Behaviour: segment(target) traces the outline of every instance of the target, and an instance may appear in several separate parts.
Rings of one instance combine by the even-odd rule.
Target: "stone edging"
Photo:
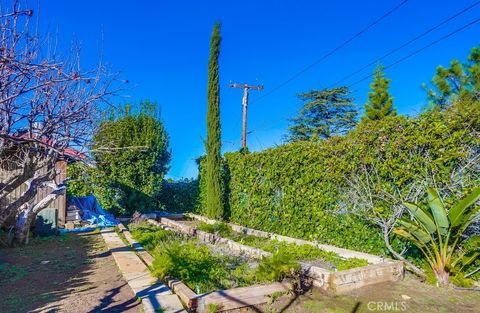
[[[254,230],[232,224],[232,230],[242,232],[250,235],[276,239],[298,244],[308,244],[316,246],[322,249],[326,246],[330,248],[328,251],[332,251],[337,253],[343,257],[354,257],[361,258],[369,255],[369,259],[377,261],[381,259],[382,263],[371,264],[367,266],[337,272],[333,272],[310,264],[306,262],[300,262],[305,275],[313,279],[313,285],[323,290],[339,294],[346,293],[360,287],[377,283],[391,281],[397,281],[403,279],[404,273],[403,262],[380,258],[376,256],[350,250],[342,249],[333,246],[325,245],[317,245],[311,242]],[[263,256],[270,256],[270,253],[257,248],[246,246],[229,239],[218,236],[218,235],[205,232],[162,216],[159,223],[150,219],[150,223],[169,228],[212,244],[220,243],[228,245],[231,250],[234,254],[245,254],[251,257],[259,259]],[[203,221],[215,222],[214,221],[201,217]],[[257,235],[261,233],[264,235]]]
[[[332,245],[322,244],[317,243],[309,241],[276,234],[258,230],[234,224],[230,223],[226,223],[236,232],[242,233],[253,236],[274,239],[290,243],[294,243],[300,245],[308,244],[319,248],[323,250],[336,253],[340,256],[344,258],[354,258],[365,259],[368,263],[372,264],[376,264],[383,263],[389,259],[366,253],[342,248],[337,247]],[[218,221],[209,219],[203,216],[198,215],[191,213],[186,213],[185,216],[210,224],[213,224]]]
[[[164,313],[186,313],[180,301],[176,295],[172,294],[171,290],[165,285],[160,283],[151,275],[150,271],[138,255],[127,246],[125,244],[114,230],[110,228],[101,231],[104,240],[124,278],[136,296],[141,299],[144,312],[149,313],[157,312],[161,309]],[[119,229],[125,229],[123,225],[119,224]],[[124,236],[126,237],[128,241],[128,236]]]

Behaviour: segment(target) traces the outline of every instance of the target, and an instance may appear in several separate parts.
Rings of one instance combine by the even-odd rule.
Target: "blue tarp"
[[[87,227],[77,228],[70,230],[66,230],[64,229],[60,232],[76,232],[91,231],[97,228],[114,227],[119,223],[112,214],[107,213],[100,205],[94,195],[89,196],[77,197],[72,197],[68,199],[68,207],[74,206],[81,210],[82,214],[82,221],[85,221],[92,225]]]

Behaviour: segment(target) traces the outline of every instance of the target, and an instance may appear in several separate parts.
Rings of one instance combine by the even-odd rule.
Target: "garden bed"
[[[150,224],[145,222],[130,224],[131,233],[124,226],[118,227],[124,238],[137,251],[151,269],[154,276],[167,283],[189,309],[197,309],[201,312],[215,309],[215,311],[239,308],[244,306],[255,305],[267,302],[272,293],[285,293],[292,287],[288,280],[281,283],[272,281],[282,280],[284,275],[289,271],[291,267],[281,268],[279,275],[272,275],[272,267],[263,265],[263,261],[268,263],[270,259],[260,260],[243,255],[229,254],[229,247],[225,245],[214,245],[158,226],[156,222],[150,220]],[[145,260],[145,253],[149,254]],[[278,271],[278,267],[273,269]]]
[[[215,222],[214,224],[203,222],[198,223],[186,220],[188,221],[178,221],[189,225],[195,224],[196,229],[217,235],[221,237],[230,239],[240,244],[260,249],[272,253],[287,253],[291,255],[294,260],[301,262],[307,262],[312,265],[332,271],[337,271],[366,266],[368,265],[368,261],[364,259],[354,257],[350,258],[342,258],[336,253],[331,251],[327,251],[312,245],[306,244],[298,244],[265,237],[260,237],[246,234],[242,232],[237,232],[233,231],[232,227],[226,223]]]
[[[337,293],[345,293],[360,287],[372,284],[389,281],[397,281],[403,278],[403,263],[360,252],[314,243],[307,241],[255,230],[228,223],[228,227],[222,226],[217,222],[198,215],[189,214],[188,217],[171,219],[166,217],[159,218],[161,224],[183,234],[195,237],[202,241],[214,244],[227,245],[233,253],[259,259],[270,256],[274,253],[281,251],[288,251],[296,260],[300,261],[305,276],[312,278],[314,286],[326,291]],[[210,223],[211,227],[205,226]]]

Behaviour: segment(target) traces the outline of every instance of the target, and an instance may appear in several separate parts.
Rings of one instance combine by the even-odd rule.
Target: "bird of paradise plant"
[[[466,230],[479,216],[480,206],[474,206],[480,197],[480,187],[477,187],[465,197],[454,204],[447,210],[437,190],[433,188],[427,188],[427,207],[422,204],[403,203],[413,217],[409,220],[403,219],[398,220],[399,226],[394,229],[395,234],[411,242],[420,249],[431,268],[439,285],[449,285],[451,276],[462,272],[465,267],[475,261],[480,255],[480,236],[476,235],[467,238],[463,236]]]

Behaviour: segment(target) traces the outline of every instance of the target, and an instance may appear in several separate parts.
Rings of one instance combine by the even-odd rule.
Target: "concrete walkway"
[[[167,313],[175,313],[186,312],[183,307],[178,297],[172,293],[170,289],[165,285],[159,282],[152,276],[150,271],[137,255],[127,246],[124,243],[113,229],[103,229],[102,235],[121,272],[125,279],[136,295],[141,299],[146,313],[161,311]]]

